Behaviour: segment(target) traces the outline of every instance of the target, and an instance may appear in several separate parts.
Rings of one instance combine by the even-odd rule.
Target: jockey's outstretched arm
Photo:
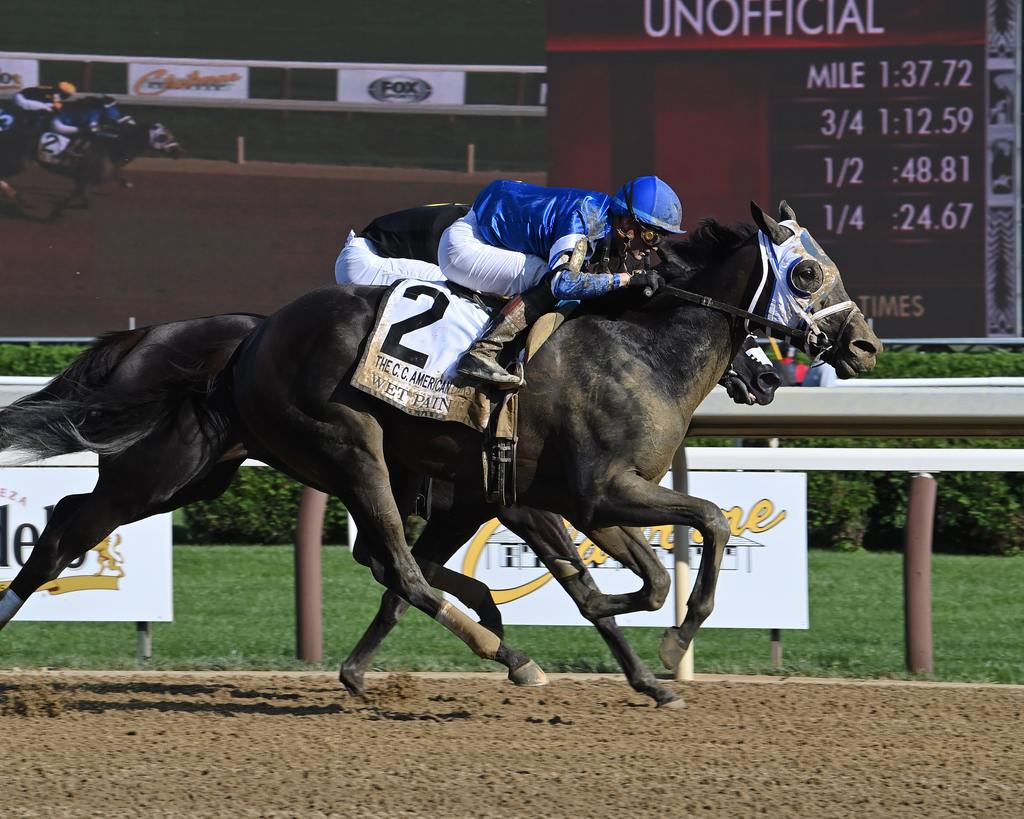
[[[27,111],[52,111],[54,108],[52,102],[32,99],[19,92],[14,96],[14,102],[17,107]]]

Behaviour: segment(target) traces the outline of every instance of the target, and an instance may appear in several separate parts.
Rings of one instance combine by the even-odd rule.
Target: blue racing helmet
[[[643,224],[668,233],[684,233],[681,227],[682,209],[680,199],[668,184],[656,176],[642,176],[634,179],[622,186],[612,199],[614,213],[627,214]]]

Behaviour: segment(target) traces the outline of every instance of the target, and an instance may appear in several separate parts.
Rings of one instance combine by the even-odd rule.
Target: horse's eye
[[[793,290],[808,295],[813,293],[820,289],[823,283],[823,272],[819,264],[812,260],[804,260],[795,265],[790,271],[790,284]]]

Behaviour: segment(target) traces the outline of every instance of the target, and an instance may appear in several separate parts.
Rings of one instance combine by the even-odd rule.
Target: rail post
[[[783,664],[783,650],[781,633],[781,629],[772,628],[770,631],[770,651],[771,663],[773,668],[781,668]]]
[[[934,518],[937,489],[934,478],[929,473],[919,473],[911,479],[904,543],[904,594],[906,661],[908,671],[915,674],[930,674],[934,671],[931,604],[931,561]]]
[[[295,576],[297,655],[298,659],[309,662],[322,662],[323,656],[321,558],[323,520],[327,497],[324,493],[304,486],[298,508],[295,549]]]
[[[685,618],[690,587],[689,546],[689,526],[675,525],[673,529],[674,596],[675,612],[675,625],[680,625]],[[673,458],[672,475],[673,490],[684,494],[688,492],[687,471],[685,448],[681,445]],[[674,672],[674,679],[678,681],[690,681],[694,679],[694,648],[692,640]]]
[[[152,661],[152,639],[149,621],[136,621],[136,638],[137,660],[140,664]]]

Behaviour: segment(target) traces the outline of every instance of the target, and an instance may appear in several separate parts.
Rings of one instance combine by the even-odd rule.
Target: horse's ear
[[[797,220],[795,212],[786,200],[781,200],[779,206],[779,217],[780,221],[790,220],[796,222]]]
[[[752,216],[756,224],[761,231],[768,235],[774,244],[781,245],[792,236],[792,232],[779,224],[755,203],[751,200],[750,207]]]

